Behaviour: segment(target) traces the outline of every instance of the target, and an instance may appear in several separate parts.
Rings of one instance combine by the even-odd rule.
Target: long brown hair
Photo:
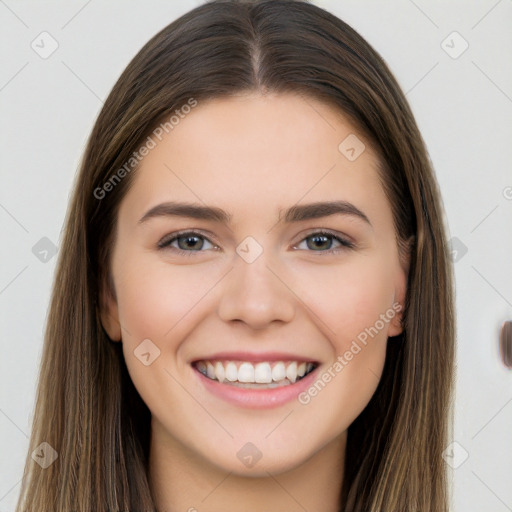
[[[448,512],[448,482],[442,454],[451,431],[454,360],[454,324],[451,265],[447,252],[440,196],[425,146],[406,99],[383,60],[356,31],[335,16],[312,4],[296,0],[214,1],[193,9],[156,34],[127,66],[108,97],[90,135],[67,214],[47,324],[37,392],[31,439],[17,512],[122,511],[155,511],[148,480],[150,413],[130,380],[119,343],[111,343],[100,322],[102,289],[110,289],[109,264],[118,208],[137,168],[119,173],[159,122],[190,101],[204,101],[245,91],[291,92],[319,99],[341,110],[367,136],[380,155],[382,183],[392,208],[399,247],[410,251],[410,265],[402,334],[389,343],[382,379],[369,404],[349,428],[341,501],[344,512],[380,512]],[[29,454],[45,441],[59,454],[52,465],[43,469]]]

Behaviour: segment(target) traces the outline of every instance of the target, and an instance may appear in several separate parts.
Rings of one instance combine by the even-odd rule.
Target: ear
[[[118,307],[113,284],[110,274],[104,281],[101,286],[100,295],[100,317],[102,325],[110,339],[116,342],[121,340],[121,328],[119,318]]]
[[[399,243],[398,247],[399,255],[399,268],[397,269],[397,273],[395,285],[395,297],[392,309],[395,313],[393,317],[390,321],[388,332],[389,337],[397,336],[403,332],[403,315],[405,307],[405,303],[407,294],[407,285],[409,273],[411,254],[416,237],[412,236],[405,242]]]

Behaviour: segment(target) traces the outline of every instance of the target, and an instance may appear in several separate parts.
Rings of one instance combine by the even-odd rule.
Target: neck
[[[302,512],[306,510],[322,510],[322,512],[336,512],[340,510],[339,496],[343,479],[343,463],[345,455],[346,432],[321,449],[299,466],[288,471],[277,473],[266,472],[267,476],[251,477],[236,474],[228,470],[224,470],[178,443],[163,443],[159,428],[155,429],[152,421],[149,467],[149,477],[151,489],[158,512],[239,512],[243,510],[249,512],[266,512],[273,511]]]

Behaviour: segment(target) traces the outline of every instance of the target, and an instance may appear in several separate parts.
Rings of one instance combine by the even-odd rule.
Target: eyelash
[[[214,245],[207,237],[198,232],[192,231],[183,231],[174,233],[163,238],[158,244],[158,248],[161,249],[171,250],[179,255],[190,256],[194,253],[205,252],[202,250],[194,250],[186,251],[175,247],[171,247],[170,244],[179,238],[185,235],[197,236],[198,237],[206,240]],[[321,255],[326,254],[337,254],[345,250],[355,248],[355,244],[346,239],[327,230],[318,230],[310,233],[299,242],[300,243],[309,238],[320,235],[330,237],[337,241],[342,245],[340,247],[323,251],[317,251],[309,250],[306,252],[317,252]]]

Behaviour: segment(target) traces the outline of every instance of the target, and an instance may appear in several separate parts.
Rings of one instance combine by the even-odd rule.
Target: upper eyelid
[[[178,238],[185,235],[198,235],[203,238],[207,240],[214,245],[219,245],[215,241],[215,237],[209,234],[206,234],[200,230],[194,229],[184,230],[168,234],[161,238],[157,245],[160,246],[164,244],[166,245]],[[210,239],[213,238],[213,240]]]
[[[314,235],[324,235],[331,236],[335,240],[337,240],[345,245],[355,245],[355,244],[350,237],[325,229],[318,229],[307,233],[301,236],[300,240],[293,245],[295,246],[302,242],[306,239]]]
[[[332,230],[325,228],[313,228],[300,236],[302,237],[292,246],[294,247],[309,237],[316,234],[322,234],[327,235],[339,240],[343,245],[352,246],[355,244],[351,237],[346,235],[337,233]],[[218,246],[214,236],[212,241],[210,238],[213,235],[206,235],[202,230],[192,229],[179,231],[165,236],[157,243],[159,247],[163,248],[181,236],[188,235],[199,235],[200,237],[205,239],[215,246]],[[192,252],[204,252],[199,250],[200,251],[189,251]]]

